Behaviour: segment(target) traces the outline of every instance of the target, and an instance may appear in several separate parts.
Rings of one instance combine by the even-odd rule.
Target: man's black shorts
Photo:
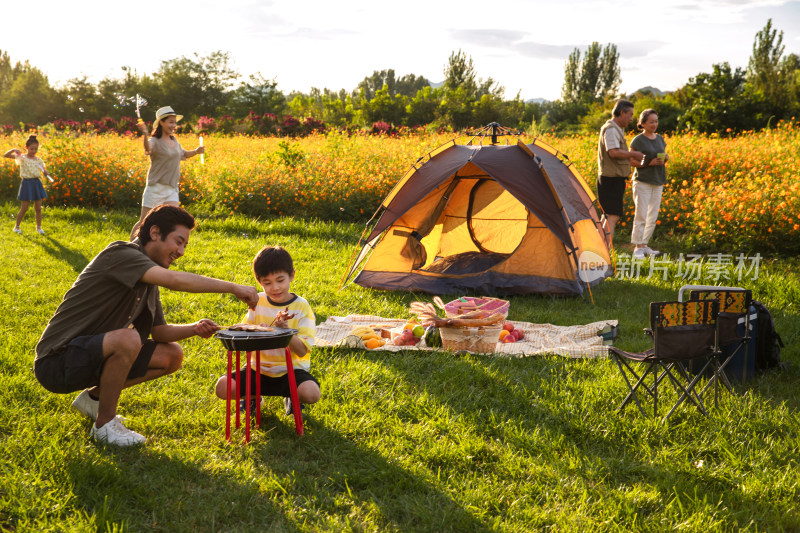
[[[627,178],[619,177],[615,177],[599,176],[597,182],[598,200],[603,210],[606,215],[615,215],[621,217],[625,214],[623,204]]]
[[[97,335],[76,337],[57,353],[35,361],[34,368],[35,376],[45,389],[55,393],[70,393],[98,385],[103,365],[105,361],[102,348],[104,334]],[[144,343],[127,376],[128,380],[144,376],[147,370],[157,343],[148,339]]]
[[[278,377],[271,377],[260,373],[261,381],[261,387],[260,392],[262,396],[275,396],[290,397],[290,390],[288,373]],[[251,394],[253,397],[256,393],[256,372],[250,369],[249,373],[245,366],[238,371],[234,373],[232,377],[237,383],[237,387],[240,399],[246,395],[246,382],[243,376],[246,371],[249,375],[251,383]],[[302,369],[294,369],[296,385],[299,387],[302,382],[309,381],[314,381],[319,387],[319,382],[308,372]],[[243,383],[239,387],[238,383]]]

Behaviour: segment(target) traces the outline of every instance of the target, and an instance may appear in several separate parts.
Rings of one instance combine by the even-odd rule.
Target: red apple
[[[515,330],[511,332],[511,333],[517,341],[520,340],[521,336],[521,334],[520,330],[516,329]]]
[[[522,330],[518,329],[517,329],[513,332],[516,334],[517,338],[518,341],[524,339],[524,334]]]
[[[505,322],[503,325],[503,329],[504,329],[509,332],[511,332],[514,330],[514,326],[513,324],[509,322]]]
[[[511,343],[516,342],[516,339],[514,335],[512,334],[508,334],[510,335],[505,336],[502,341],[504,343]]]

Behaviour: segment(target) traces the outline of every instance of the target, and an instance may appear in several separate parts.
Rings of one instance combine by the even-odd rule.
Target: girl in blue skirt
[[[41,224],[41,212],[42,202],[47,196],[40,178],[41,174],[52,180],[50,173],[46,170],[44,162],[36,156],[39,147],[39,143],[35,135],[30,135],[26,142],[26,154],[15,148],[5,152],[4,157],[13,159],[20,168],[20,176],[22,180],[19,191],[18,198],[21,202],[21,207],[16,217],[16,223],[13,231],[21,234],[20,224],[31,203],[34,203],[37,233],[44,234]]]

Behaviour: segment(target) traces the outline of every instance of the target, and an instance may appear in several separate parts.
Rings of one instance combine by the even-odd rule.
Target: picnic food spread
[[[444,348],[482,353],[494,353],[508,312],[509,302],[495,298],[472,298],[462,297],[445,305],[438,296],[433,299],[436,306],[430,303],[412,302],[409,307],[410,312],[417,314],[422,324],[437,331],[440,337],[431,340],[440,342]],[[440,317],[436,307],[445,311],[446,317]],[[504,337],[508,337],[508,331]]]
[[[467,351],[475,353],[509,353],[501,345],[523,341],[525,337],[521,324],[516,324],[507,320],[510,304],[507,300],[491,297],[462,297],[445,304],[439,296],[433,296],[433,303],[417,301],[411,302],[409,306],[410,319],[391,319],[372,317],[375,323],[354,324],[346,334],[335,341],[336,345],[350,348],[374,350],[379,349],[396,351],[398,347],[411,347],[419,349],[443,348],[454,351]]]
[[[385,343],[380,332],[380,328],[371,325],[369,326],[355,326],[350,332],[348,336],[357,337],[367,349],[373,349],[384,345]]]

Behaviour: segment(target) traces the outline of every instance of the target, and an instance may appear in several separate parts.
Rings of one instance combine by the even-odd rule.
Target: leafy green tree
[[[363,111],[363,115],[367,125],[380,121],[395,125],[402,124],[405,114],[405,110],[408,97],[401,95],[391,95],[386,84],[381,89],[376,92],[373,98],[368,101]]]
[[[565,66],[565,76],[562,88],[562,99],[566,102],[580,102],[589,103],[602,101],[616,96],[621,80],[619,62],[619,54],[615,45],[609,43],[604,48],[597,42],[593,42],[587,49],[581,60],[581,51],[576,47],[569,57]]]
[[[195,53],[193,58],[182,57],[162,62],[155,76],[160,86],[160,100],[153,104],[157,107],[169,105],[183,114],[214,116],[227,101],[227,91],[239,74],[229,66],[230,57],[227,52],[216,51],[204,58]]]
[[[415,96],[419,90],[423,89],[430,86],[430,81],[424,77],[411,74],[407,74],[397,80],[395,88],[395,94],[403,95],[411,98]]]
[[[442,98],[442,89],[427,86],[420,89],[410,100],[406,106],[406,124],[410,126],[418,126],[433,123],[438,117],[438,112]]]
[[[354,106],[353,99],[347,91],[341,89],[338,93],[326,88],[321,96],[323,111],[322,120],[327,124],[344,127],[352,124],[356,116],[356,110]]]
[[[367,101],[371,100],[375,95],[379,91],[385,86],[390,95],[394,95],[396,85],[395,72],[392,68],[386,70],[374,71],[372,75],[364,78],[353,91],[353,95]]]
[[[389,95],[393,97],[399,94],[404,96],[413,97],[417,91],[431,84],[428,80],[422,76],[417,76],[413,74],[407,74],[397,79],[393,69],[386,69],[388,70],[374,71],[372,75],[364,78],[353,92],[353,96],[361,96],[362,89],[367,100],[374,98],[375,94],[385,86]]]
[[[55,115],[59,108],[59,95],[50,85],[46,76],[38,68],[28,67],[18,74],[0,96],[0,123],[16,124],[20,123],[33,124],[44,124],[55,119]]]
[[[460,50],[451,54],[444,70],[445,80],[443,86],[443,97],[440,104],[439,113],[439,119],[455,129],[462,129],[466,127],[484,125],[480,123],[474,113],[476,105],[484,94],[490,98],[483,104],[484,110],[492,99],[502,99],[504,89],[491,78],[485,80],[477,79],[473,59]]]
[[[635,115],[638,119],[638,114],[645,109],[655,109],[657,113],[659,121],[658,131],[661,133],[675,132],[678,128],[678,119],[681,114],[682,110],[678,105],[671,94],[663,96],[656,95],[653,91],[646,89],[638,91],[628,97],[635,105]],[[608,107],[606,107],[606,119],[608,116]],[[633,125],[635,128],[635,121]]]
[[[101,103],[96,85],[89,82],[86,76],[70,80],[58,91],[63,104],[59,112],[59,118],[78,121],[82,121],[88,118],[97,118],[105,114],[98,108]]]
[[[270,113],[277,115],[283,114],[286,108],[286,98],[277,88],[277,82],[273,79],[266,79],[259,73],[249,76],[249,82],[243,82],[233,91],[229,95],[228,103],[225,111],[235,117],[244,117],[251,111],[259,115]]]
[[[746,80],[745,71],[740,68],[732,69],[728,62],[713,65],[712,73],[701,73],[690,79],[686,85],[677,91],[674,96],[680,107],[685,110],[678,120],[678,127],[703,133],[739,131],[756,128],[757,114],[758,109],[749,92],[746,91]]]
[[[295,117],[321,116],[322,112],[321,103],[321,91],[317,88],[312,88],[308,95],[298,92],[291,92],[287,97],[287,106],[291,115]]]
[[[563,133],[580,131],[578,125],[581,118],[588,113],[590,106],[585,103],[561,100],[556,100],[542,103],[538,105],[536,110],[539,113],[533,117],[536,122],[536,129],[541,132],[556,132]],[[609,115],[606,109],[606,118]]]
[[[797,70],[796,55],[794,60],[782,57],[785,49],[783,42],[783,32],[772,28],[772,19],[769,19],[764,28],[757,33],[754,41],[752,54],[749,60],[747,71],[748,84],[757,97],[762,100],[765,114],[779,118],[787,118],[797,102],[794,92],[794,74]]]
[[[9,88],[21,70],[21,66],[19,62],[15,65],[13,65],[10,57],[7,52],[0,50],[0,95]]]

